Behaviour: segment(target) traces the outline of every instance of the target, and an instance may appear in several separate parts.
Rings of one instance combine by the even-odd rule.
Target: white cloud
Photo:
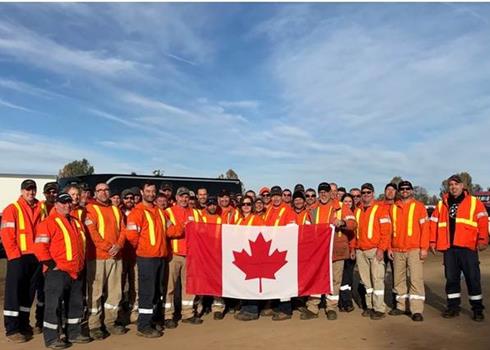
[[[34,111],[30,109],[13,103],[0,99],[0,105],[3,106],[14,109],[26,112],[32,112]]]
[[[57,72],[68,73],[78,73],[82,72],[95,74],[107,77],[116,77],[121,74],[134,74],[139,73],[139,69],[148,68],[148,66],[140,63],[116,57],[112,57],[102,52],[90,51],[70,48],[60,44],[49,38],[38,34],[20,25],[13,25],[4,21],[0,21],[0,44],[1,54],[11,56],[17,59],[42,68]]]
[[[241,100],[239,101],[222,101],[218,102],[219,105],[226,108],[238,108],[251,109],[255,109],[259,107],[259,102],[254,100]]]

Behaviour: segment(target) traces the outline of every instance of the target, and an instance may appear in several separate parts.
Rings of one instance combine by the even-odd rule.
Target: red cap
[[[266,192],[270,192],[270,189],[267,187],[262,187],[259,192],[259,195],[261,195]]]

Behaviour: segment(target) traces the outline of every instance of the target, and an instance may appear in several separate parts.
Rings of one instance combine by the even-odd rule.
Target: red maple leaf
[[[246,280],[258,278],[259,280],[259,293],[262,293],[262,278],[275,279],[275,273],[287,263],[286,258],[287,251],[280,252],[276,249],[270,256],[269,253],[272,240],[266,242],[261,232],[254,242],[249,240],[250,247],[252,255],[249,255],[243,248],[241,252],[233,251],[233,254],[235,259],[233,262],[238,268],[246,274]]]

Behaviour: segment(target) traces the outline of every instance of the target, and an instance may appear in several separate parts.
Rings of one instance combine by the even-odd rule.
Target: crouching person
[[[154,183],[149,182],[144,184],[141,191],[142,201],[136,205],[127,218],[126,235],[127,240],[136,248],[136,261],[138,269],[138,308],[137,335],[149,338],[162,337],[161,327],[158,323],[161,312],[157,307],[163,295],[165,260],[169,253],[167,246],[167,239],[175,234],[181,235],[183,230],[182,226],[174,225],[167,221],[163,210],[153,204],[156,198],[157,188]]]
[[[45,276],[45,307],[43,327],[43,334],[46,347],[54,349],[63,349],[68,347],[73,343],[89,343],[92,339],[81,334],[81,323],[83,315],[83,275],[81,275],[85,262],[85,234],[81,222],[75,217],[70,215],[72,203],[70,195],[62,193],[56,197],[55,206],[49,217],[38,225],[34,248],[35,253],[38,259],[43,265]],[[60,314],[65,315],[67,324],[65,328],[66,340],[60,340]],[[59,310],[64,300],[64,310]]]

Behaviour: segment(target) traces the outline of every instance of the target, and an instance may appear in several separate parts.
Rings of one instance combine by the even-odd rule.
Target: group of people
[[[407,180],[385,186],[383,200],[375,200],[374,185],[367,183],[347,191],[333,183],[321,182],[316,190],[297,184],[293,191],[276,186],[234,195],[223,189],[217,197],[208,195],[207,188],[198,188],[195,193],[182,186],[174,192],[171,185],[146,182],[139,188],[126,189],[120,193],[111,193],[108,183],[98,183],[92,191],[87,185],[71,184],[60,190],[55,182],[44,185],[44,201],[36,200],[37,183],[29,179],[22,182],[20,198],[3,210],[0,235],[8,258],[5,292],[4,319],[7,338],[14,342],[25,342],[37,333],[43,333],[45,344],[48,348],[63,349],[74,343],[84,343],[126,333],[130,322],[137,322],[137,335],[150,338],[161,337],[163,329],[177,328],[179,318],[175,309],[180,309],[182,324],[200,325],[209,298],[214,320],[222,320],[227,312],[234,312],[237,320],[248,321],[267,316],[277,321],[290,319],[294,308],[291,300],[275,300],[263,302],[248,300],[235,301],[211,296],[188,295],[186,288],[186,225],[190,222],[239,225],[270,226],[330,224],[335,227],[332,258],[333,292],[325,296],[327,320],[336,320],[338,311],[353,312],[352,291],[354,269],[357,264],[364,295],[362,316],[377,320],[385,318],[385,266],[392,263],[395,304],[389,315],[409,315],[413,321],[423,321],[424,299],[423,262],[430,250],[443,251],[446,282],[447,308],[441,316],[450,319],[459,315],[461,299],[461,272],[465,278],[474,321],[484,321],[478,252],[487,248],[489,239],[487,210],[480,201],[466,191],[461,178],[455,174],[448,178],[449,193],[445,193],[429,218],[424,203],[415,200],[412,184]],[[322,295],[312,295],[299,300],[302,321],[317,318],[320,314]],[[30,327],[29,318],[33,300],[37,298],[35,327]],[[88,333],[81,330],[83,321],[87,321]]]

